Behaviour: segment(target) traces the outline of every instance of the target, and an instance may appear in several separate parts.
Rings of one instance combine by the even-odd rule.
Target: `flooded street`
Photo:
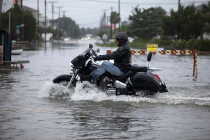
[[[29,60],[30,64],[24,64],[25,69],[14,71],[0,71],[0,139],[37,140],[52,139],[50,140],[89,139],[158,139],[162,140],[175,139],[183,139],[187,140],[196,139],[210,139],[210,64],[210,55],[198,55],[198,77],[197,81],[193,81],[193,56],[187,56],[157,55],[153,56],[150,67],[161,68],[163,70],[154,72],[159,75],[169,89],[169,93],[159,93],[150,98],[142,97],[120,96],[108,96],[104,93],[98,90],[96,87],[85,82],[78,84],[74,92],[70,91],[64,87],[51,83],[56,76],[63,74],[68,74],[70,70],[69,62],[76,56],[88,48],[89,43],[94,44],[95,49],[98,48],[94,43],[94,39],[87,41],[79,41],[79,46],[57,46],[47,42],[46,46],[40,45],[34,50],[23,51],[22,55],[13,55],[11,60]],[[134,55],[132,58],[133,64],[144,65],[148,64],[145,55]],[[105,54],[107,49],[115,50],[116,48],[99,47],[101,51],[100,54]],[[88,85],[84,91],[83,87],[83,83]],[[65,93],[65,96],[60,97],[61,93]]]

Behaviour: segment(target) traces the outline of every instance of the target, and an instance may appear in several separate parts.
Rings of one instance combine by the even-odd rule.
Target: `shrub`
[[[169,45],[173,42],[169,39],[166,40],[162,39],[154,39],[148,42],[151,44],[158,44],[158,48],[159,47],[167,48],[171,46]]]
[[[179,39],[180,40],[172,40],[172,44],[171,45],[172,49],[178,50],[187,49],[189,48],[189,42],[188,41]]]
[[[201,51],[210,51],[210,40],[199,39],[201,40],[196,40],[198,41],[194,42],[194,46],[193,47],[198,50]]]

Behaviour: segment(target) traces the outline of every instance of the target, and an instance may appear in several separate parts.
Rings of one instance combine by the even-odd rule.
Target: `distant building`
[[[23,6],[23,10],[25,11],[29,11],[33,13],[32,14],[36,20],[36,23],[38,23],[38,11],[37,10],[27,6]],[[39,26],[44,27],[45,27],[45,17],[43,16],[39,13]],[[51,25],[48,18],[46,16],[46,27],[52,26]]]

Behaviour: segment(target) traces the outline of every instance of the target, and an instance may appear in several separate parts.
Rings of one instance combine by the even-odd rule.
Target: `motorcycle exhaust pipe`
[[[106,94],[111,95],[115,95],[116,93],[116,89],[110,89],[106,91]]]
[[[121,82],[117,80],[114,82],[114,86],[119,89],[124,89],[128,86],[124,83]]]

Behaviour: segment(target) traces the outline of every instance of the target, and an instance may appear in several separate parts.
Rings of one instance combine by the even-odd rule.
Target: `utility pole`
[[[17,30],[16,32],[17,28],[16,29],[17,21],[17,0],[15,0],[15,7],[14,5],[15,14],[14,27],[14,34],[17,34]]]
[[[104,10],[104,16],[105,28],[105,34],[106,32],[106,10]]]
[[[59,10],[59,14],[58,23],[58,27],[57,25],[58,29],[58,41],[59,39],[59,35],[60,29],[59,25],[60,27],[60,8],[63,8],[61,7],[57,7]]]
[[[0,1],[0,13],[2,10],[2,5],[3,1],[1,0]],[[0,14],[0,24],[1,22],[1,12]]]
[[[63,38],[64,36],[64,26],[65,14],[67,11],[63,11],[62,10],[63,14],[62,27],[62,32],[63,30],[62,34],[63,32]]]
[[[178,0],[178,11],[180,8],[180,0]]]
[[[46,0],[45,1],[45,44],[46,42],[46,4],[47,6],[46,2],[47,4]]]
[[[120,22],[121,22],[120,15],[120,0],[118,0],[119,4],[118,3],[119,9],[119,33],[120,31],[120,25],[121,27]]]
[[[109,16],[107,16],[106,23],[107,21],[107,24],[106,29],[108,26],[108,20]],[[107,35],[108,33],[108,28],[107,30]]]
[[[21,0],[21,24],[24,25],[23,22],[23,0]],[[24,39],[24,27],[20,27],[22,28],[21,37],[22,42]]]
[[[52,3],[52,18],[51,26],[52,30],[54,26],[53,25],[54,20],[53,22],[54,18],[53,19],[54,12],[54,5],[53,4],[57,2],[58,1],[51,1],[48,3]]]
[[[11,11],[9,11],[9,34],[11,34]]]
[[[39,42],[39,35],[40,37],[39,32],[39,0],[37,0],[37,14],[38,18],[36,19],[38,19],[37,23],[38,27],[37,26],[38,36],[38,44]]]
[[[110,40],[112,37],[112,6],[111,8],[110,21]]]

